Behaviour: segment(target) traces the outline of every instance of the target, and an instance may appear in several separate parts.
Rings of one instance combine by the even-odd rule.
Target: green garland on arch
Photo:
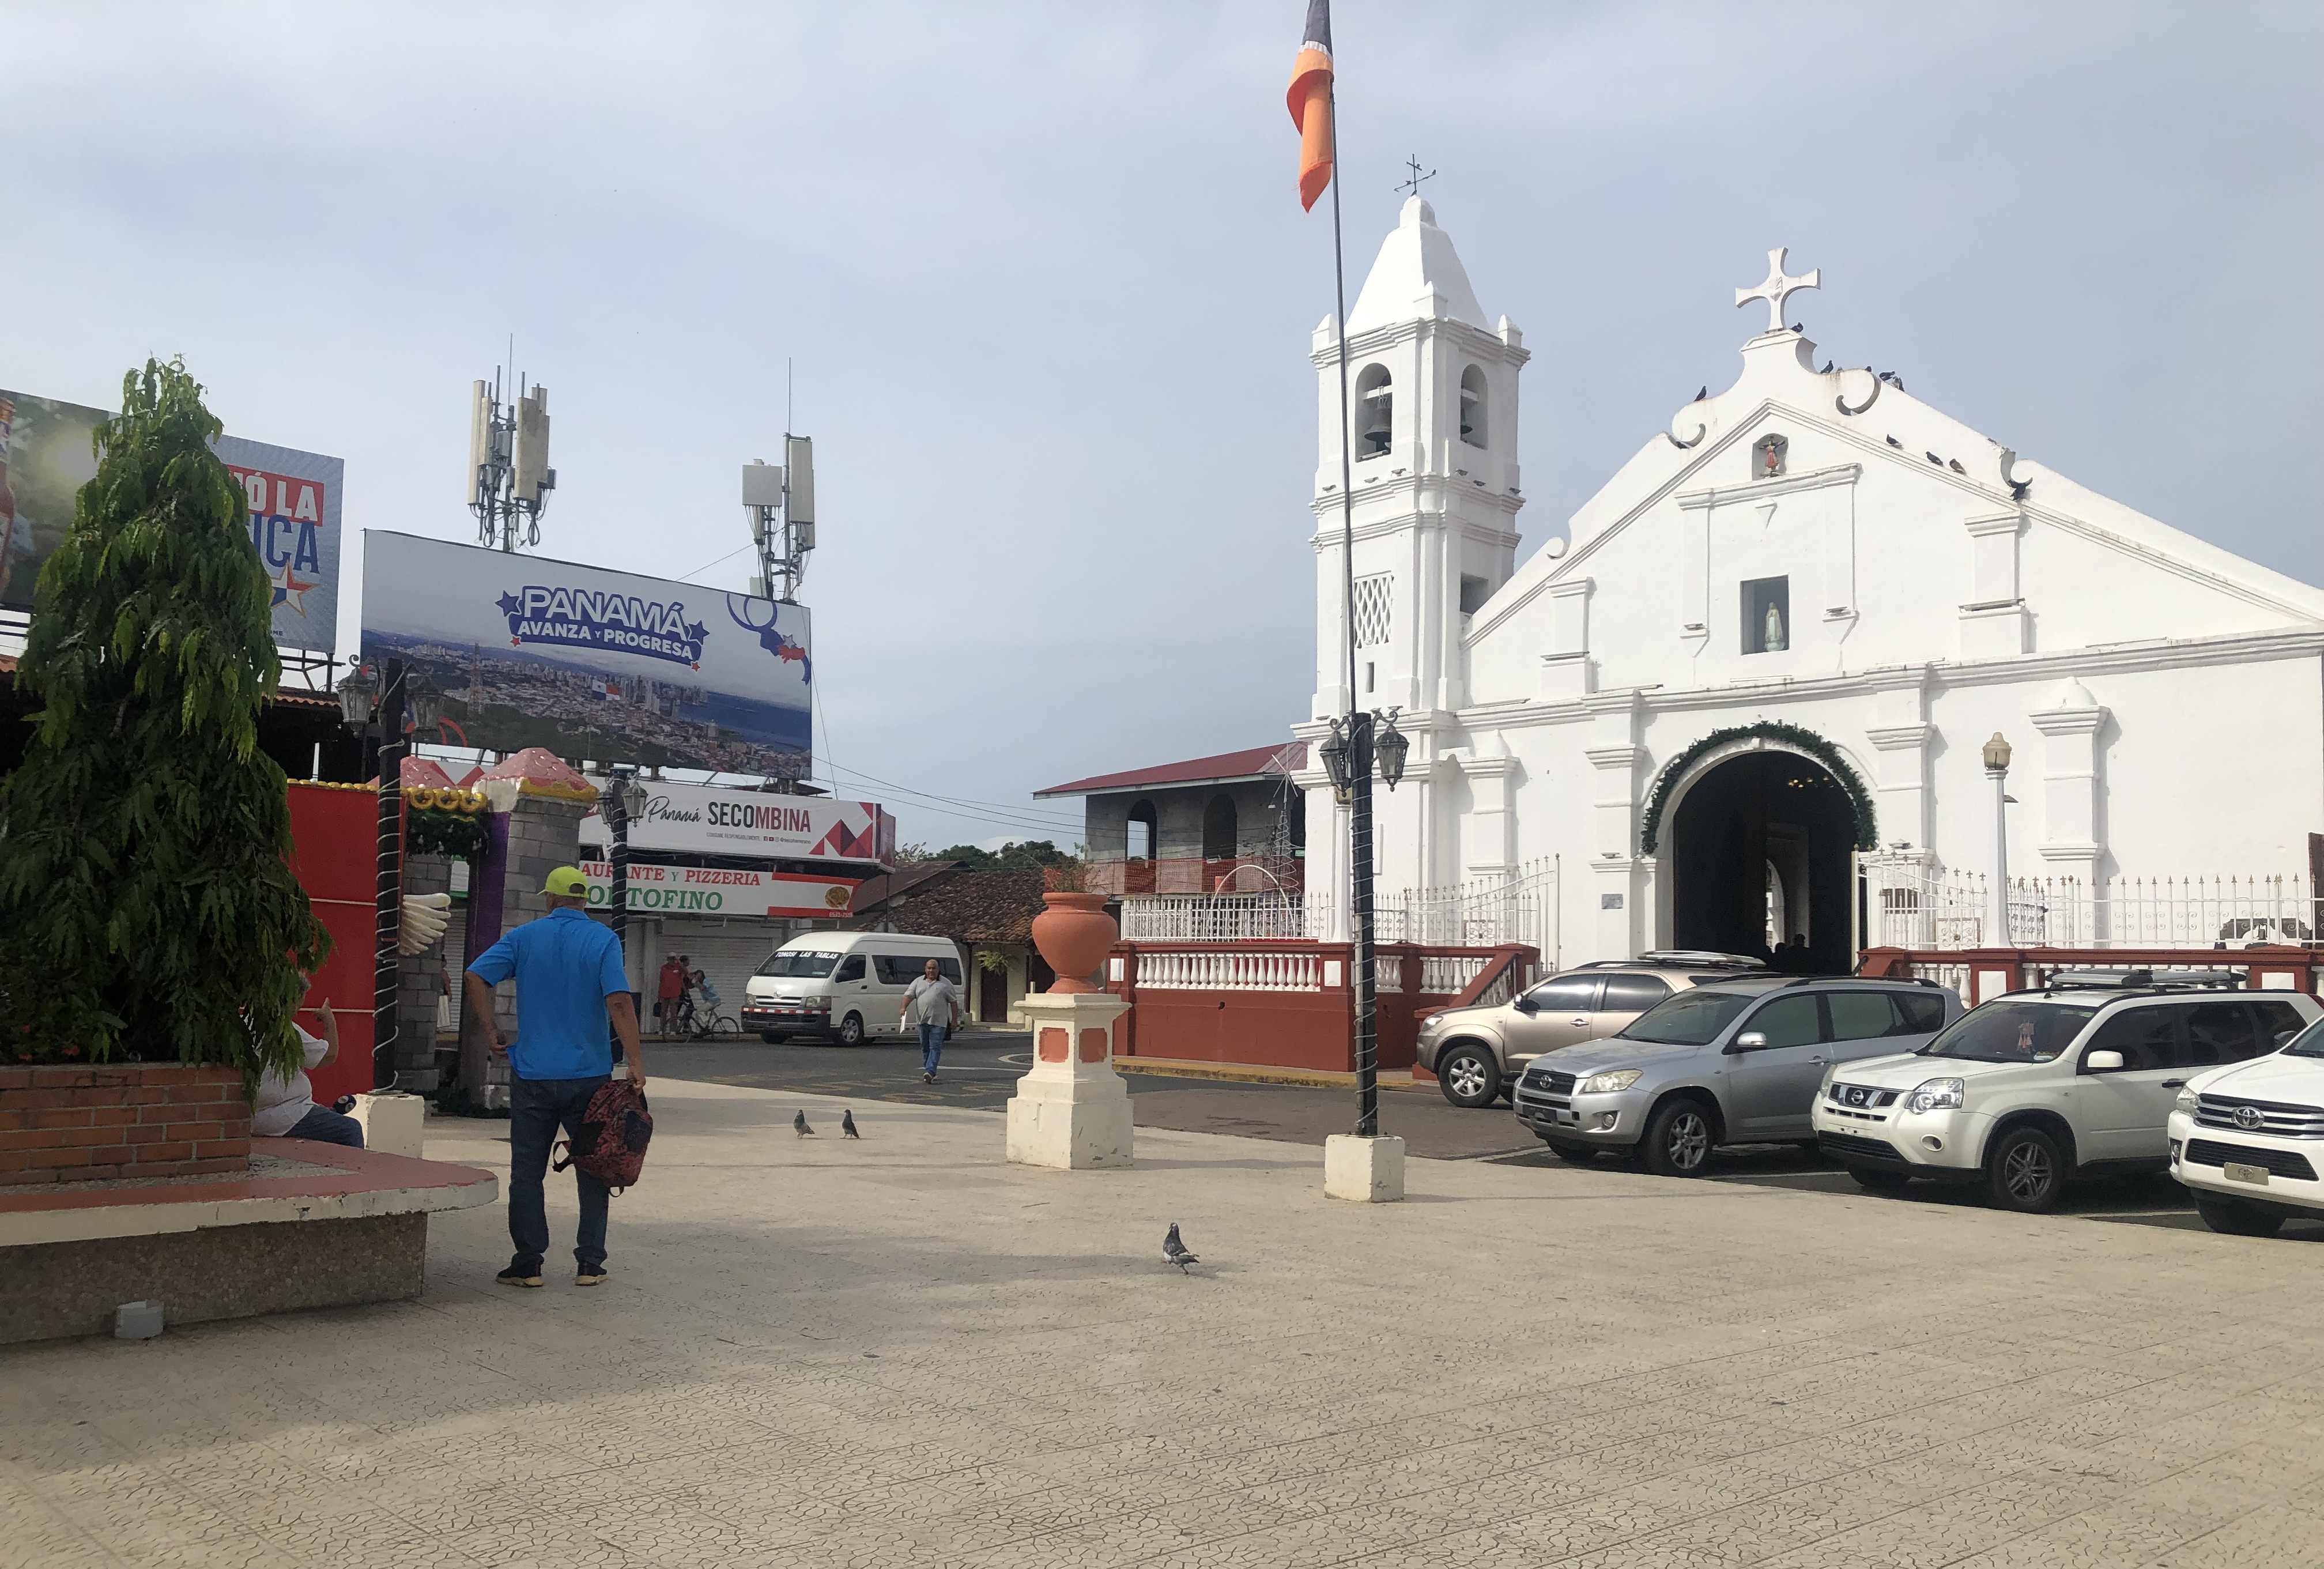
[[[1856,821],[1855,849],[1869,851],[1878,848],[1876,810],[1868,789],[1836,747],[1824,737],[1801,726],[1780,722],[1764,721],[1712,732],[1686,749],[1663,771],[1651,791],[1640,824],[1640,854],[1653,855],[1673,788],[1699,757],[1729,743],[1755,737],[1780,743],[1818,761],[1840,783],[1849,798]]]

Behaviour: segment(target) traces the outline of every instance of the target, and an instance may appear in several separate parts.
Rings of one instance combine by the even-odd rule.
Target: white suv
[[[2170,1154],[2167,1128],[2175,1099],[2196,1072],[2264,1056],[2274,1049],[2280,1036],[2324,1018],[2324,1007],[2305,993],[2246,994],[2233,972],[2155,973],[2142,971],[2062,972],[2043,990],[2009,993],[1972,1010],[1915,1053],[1832,1066],[1827,1071],[1811,1118],[1821,1149],[1868,1189],[1896,1189],[1916,1177],[1979,1184],[1991,1204],[2029,1213],[2052,1209],[2075,1177],[2166,1169]]]
[[[2201,1218],[2214,1231],[2239,1235],[2271,1236],[2295,1213],[2324,1220],[2324,1180],[2319,1180],[2319,1163],[2324,1161],[2324,1025],[2313,1025],[2273,1055],[2194,1075],[2179,1095],[2168,1128],[2172,1176],[2190,1189]]]

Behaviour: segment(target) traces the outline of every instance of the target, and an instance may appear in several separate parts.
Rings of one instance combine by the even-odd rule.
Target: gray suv
[[[1443,1009],[1425,1019],[1418,1032],[1416,1057],[1419,1066],[1435,1074],[1446,1099],[1458,1107],[1488,1108],[1537,1055],[1614,1033],[1679,991],[1766,970],[1757,958],[1711,952],[1663,950],[1648,952],[1636,959],[1600,961],[1551,976],[1508,1002]]]
[[[1532,1063],[1512,1096],[1517,1116],[1563,1158],[1584,1163],[1604,1149],[1635,1153],[1646,1169],[1658,1175],[1692,1177],[1702,1174],[1715,1148],[1725,1143],[1814,1141],[1811,1114],[1828,1066],[1916,1050],[1963,1011],[1956,992],[1931,983],[1738,974],[1679,992],[1613,1035]]]

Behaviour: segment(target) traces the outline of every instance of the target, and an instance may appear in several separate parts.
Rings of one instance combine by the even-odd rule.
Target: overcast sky
[[[182,353],[233,432],[346,459],[346,525],[474,539],[463,494],[466,385],[505,356],[550,388],[558,475],[546,552],[736,588],[749,570],[736,467],[779,453],[786,358],[796,365],[796,429],[816,438],[821,537],[802,597],[816,610],[818,766],[841,791],[890,803],[908,842],[1075,835],[1079,808],[1028,794],[1061,780],[1280,740],[1312,689],[1312,329],[1332,303],[1328,213],[1301,214],[1284,90],[1306,0],[1222,4],[124,5],[0,3],[1,386],[111,407],[122,372],[149,354]],[[1825,281],[1792,309],[1830,356],[1899,370],[1915,395],[2100,492],[2309,583],[2324,583],[2319,492],[2323,6],[2256,4],[1379,4],[1343,0],[1335,21],[1351,295],[1394,215],[1404,156],[1442,171],[1426,189],[1487,309],[1526,330],[1524,551],[1528,554],[1700,385],[1730,383],[1754,321],[1730,304],[1778,244]],[[341,624],[352,642],[360,551],[349,549]]]

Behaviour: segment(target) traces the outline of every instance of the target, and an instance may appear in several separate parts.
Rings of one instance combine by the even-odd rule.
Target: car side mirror
[[[1511,1003],[1515,1010],[1523,1014],[1531,1015],[1539,1011],[1540,1005],[1528,995],[1521,995]]]
[[[1767,1038],[1763,1031],[1752,1030],[1744,1032],[1734,1038],[1733,1048],[1738,1050],[1752,1050],[1766,1048]]]
[[[2121,1051],[2100,1049],[2089,1052],[2084,1060],[2084,1071],[2092,1072],[2119,1071],[2125,1067],[2125,1058]]]
[[[2273,1038],[2274,1048],[2280,1050],[2301,1032],[2297,1028],[2277,1031]]]

